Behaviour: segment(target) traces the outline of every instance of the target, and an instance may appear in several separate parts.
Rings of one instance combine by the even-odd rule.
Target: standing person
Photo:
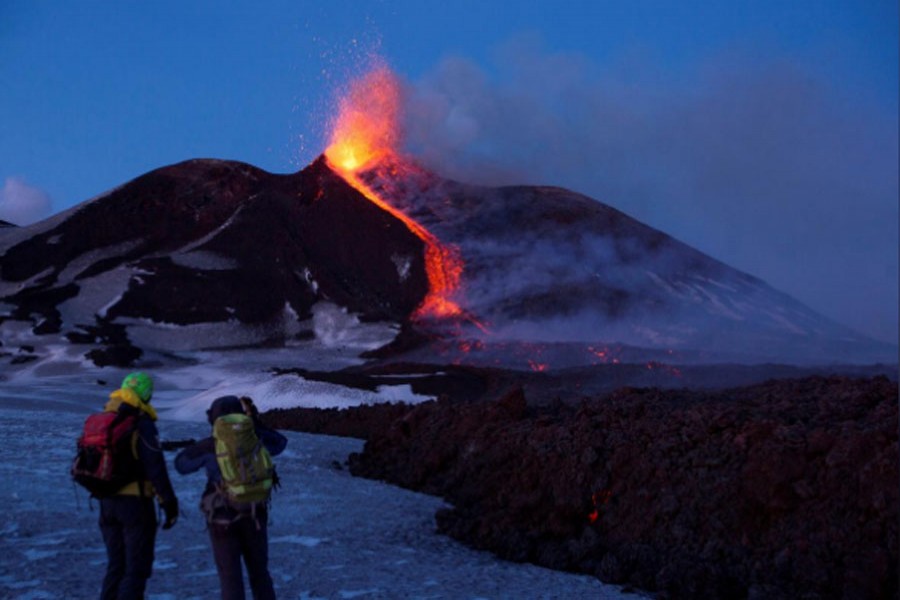
[[[182,475],[205,469],[207,481],[201,500],[201,510],[206,514],[211,544],[221,587],[221,599],[226,600],[241,600],[245,599],[241,561],[246,567],[254,600],[269,600],[275,598],[273,583],[268,569],[267,501],[240,503],[233,501],[227,492],[216,447],[216,421],[223,417],[230,423],[228,415],[245,415],[250,417],[256,436],[271,456],[281,454],[288,440],[277,431],[264,427],[259,421],[257,411],[251,399],[246,397],[224,396],[213,401],[207,413],[209,423],[213,426],[214,436],[203,439],[179,453],[175,460],[175,468]]]
[[[157,522],[154,497],[158,498],[166,517],[162,529],[170,529],[176,522],[178,515],[178,502],[172,487],[159,441],[159,435],[155,422],[157,418],[155,409],[149,404],[153,391],[153,381],[146,373],[137,372],[129,374],[123,381],[121,388],[111,393],[104,411],[137,416],[131,447],[136,461],[132,480],[110,497],[100,498],[100,513],[99,524],[107,550],[108,562],[100,600],[143,599],[147,581],[152,573]]]

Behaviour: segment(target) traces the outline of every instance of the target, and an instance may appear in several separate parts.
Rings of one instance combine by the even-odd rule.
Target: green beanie
[[[153,382],[150,376],[142,372],[134,372],[125,377],[120,388],[133,390],[142,401],[146,403],[149,402],[153,392]]]

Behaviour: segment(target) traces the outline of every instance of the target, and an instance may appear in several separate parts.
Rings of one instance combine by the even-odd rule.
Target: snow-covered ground
[[[277,460],[282,486],[274,495],[270,529],[270,567],[280,598],[561,598],[634,598],[593,578],[502,561],[490,554],[471,550],[435,532],[434,515],[443,500],[352,476],[342,466],[349,453],[361,450],[362,441],[288,432],[289,446]],[[3,371],[0,392],[0,475],[4,512],[0,527],[0,598],[31,600],[54,598],[88,598],[97,597],[107,559],[97,523],[98,509],[70,480],[68,472],[80,426],[89,412],[99,409],[124,372],[108,369],[91,369],[57,360]],[[386,389],[374,394],[269,374],[241,354],[202,358],[197,364],[148,370],[156,374],[159,388],[154,400],[161,413],[159,427],[163,440],[199,438],[209,434],[203,412],[212,398],[227,393],[251,393],[263,408],[294,405],[341,406],[394,399],[420,400],[404,389]],[[174,529],[159,532],[154,574],[148,585],[149,599],[218,598],[218,583],[198,502],[204,481],[201,473],[182,478],[169,466],[183,515]],[[258,365],[272,364],[272,354],[260,359]]]

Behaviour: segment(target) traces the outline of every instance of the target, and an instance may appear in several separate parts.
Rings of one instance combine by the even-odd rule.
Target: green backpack
[[[269,453],[256,434],[252,419],[244,414],[228,414],[217,418],[213,426],[213,436],[215,443],[216,458],[222,474],[224,491],[228,499],[235,504],[252,504],[268,501],[272,487],[274,475],[274,465]]]

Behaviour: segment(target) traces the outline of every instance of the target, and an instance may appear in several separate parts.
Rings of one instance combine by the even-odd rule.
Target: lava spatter
[[[397,165],[403,165],[396,150],[400,139],[399,117],[401,108],[401,93],[399,81],[386,65],[378,65],[361,78],[351,83],[345,95],[340,99],[329,146],[324,152],[328,165],[366,198],[404,223],[406,227],[425,244],[425,268],[429,286],[428,293],[414,314],[414,318],[442,318],[459,316],[464,313],[453,297],[458,293],[463,269],[463,262],[456,247],[445,244],[418,222],[392,205],[383,192],[379,193],[363,180],[362,174],[379,176],[379,168],[384,166],[395,178]]]

